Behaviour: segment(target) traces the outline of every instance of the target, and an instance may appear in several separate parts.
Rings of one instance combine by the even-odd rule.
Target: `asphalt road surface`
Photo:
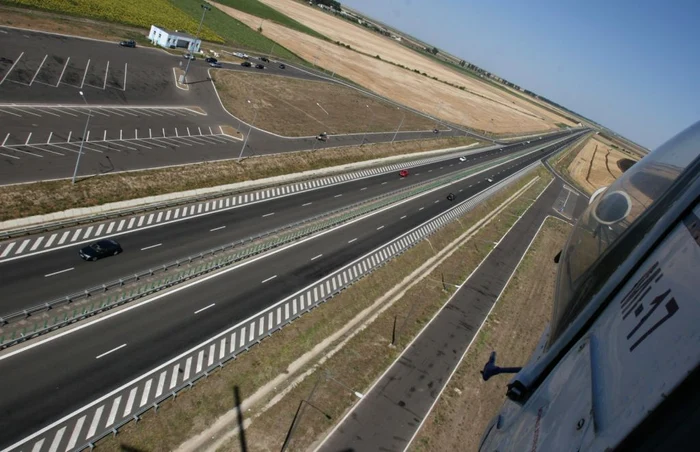
[[[456,193],[459,200],[471,197],[488,186],[487,176],[499,181],[544,156],[537,153],[515,165],[509,163],[491,173],[480,174],[317,237],[278,251],[273,256],[247,262],[219,277],[203,280],[149,303],[142,304],[79,330],[75,330],[54,340],[5,358],[0,354],[0,373],[4,378],[0,388],[0,447],[7,446],[158,364],[174,356],[231,325],[259,311],[382,244],[453,206],[445,197],[450,192]],[[97,356],[126,344],[99,362]]]
[[[547,215],[560,216],[552,207],[563,188],[563,182],[558,176],[503,239],[482,264],[461,287],[421,334],[343,419],[327,438],[318,450],[324,452],[378,450],[403,450],[407,447],[456,367],[503,288]],[[577,196],[575,209],[580,213],[587,201]],[[505,367],[518,363],[499,363]],[[552,250],[552,258],[556,254],[557,250]]]
[[[517,144],[471,155],[469,161],[460,162],[457,158],[412,168],[410,177],[402,178],[396,173],[389,173],[250,205],[129,233],[109,236],[120,242],[125,252],[119,256],[92,262],[81,261],[77,253],[84,244],[58,249],[12,261],[0,263],[0,286],[7,295],[0,302],[0,315],[11,313],[112,281],[232,242],[368,199],[416,183],[424,182],[498,158],[528,148]],[[550,139],[537,140],[537,146],[545,145]]]
[[[221,105],[209,76],[209,66],[202,58],[192,62],[188,73],[189,90],[179,89],[175,83],[174,67],[184,67],[187,60],[159,49],[121,47],[117,44],[7,28],[0,36],[0,185],[72,177],[82,138],[87,139],[78,174],[82,176],[232,158],[259,155],[360,144],[392,141],[394,133],[332,135],[326,143],[312,137],[286,138],[250,127],[225,111]],[[284,70],[268,63],[264,73],[280,73],[292,77],[315,79],[314,75],[288,65]],[[223,135],[223,125],[231,125],[250,135],[244,151],[242,141]],[[396,141],[436,137],[431,131],[403,131],[396,136]],[[262,72],[258,69],[224,63],[224,67],[232,70]],[[442,130],[439,136],[465,135],[458,130]],[[88,115],[91,122],[84,134]],[[186,107],[198,107],[196,114]]]

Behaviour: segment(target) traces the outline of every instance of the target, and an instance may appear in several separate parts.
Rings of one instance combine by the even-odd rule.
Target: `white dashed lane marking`
[[[142,250],[140,251],[142,251],[158,247],[162,245],[162,243],[157,244],[153,245],[140,249]]]
[[[214,306],[215,306],[215,303],[213,303],[209,305],[194,312],[194,314],[197,314]]]
[[[56,275],[74,270],[74,267],[70,268],[58,271],[51,273],[45,275],[45,277],[50,277]]]
[[[262,281],[262,283],[265,283],[272,280],[273,279],[277,277],[277,275],[275,275]]]
[[[210,232],[212,232],[226,228],[226,226],[221,226],[216,228],[210,229]]]
[[[125,343],[119,346],[100,355],[96,356],[96,359],[99,359],[112,353],[118,350],[127,346],[127,344]]]

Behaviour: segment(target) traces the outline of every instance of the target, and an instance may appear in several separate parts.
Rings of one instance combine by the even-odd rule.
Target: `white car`
[[[490,183],[493,183],[493,179],[489,178],[485,179]]]
[[[463,156],[458,159],[463,162],[467,160],[465,156]]]

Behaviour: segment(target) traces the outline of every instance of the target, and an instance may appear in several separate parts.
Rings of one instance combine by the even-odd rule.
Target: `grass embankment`
[[[490,316],[412,444],[409,450],[416,451],[452,450],[477,450],[482,435],[488,423],[497,413],[505,399],[505,384],[511,376],[499,376],[488,382],[483,382],[479,372],[487,361],[492,350],[498,351],[498,362],[503,366],[514,366],[523,365],[532,353],[551,316],[556,270],[553,257],[564,245],[571,229],[571,225],[551,216],[546,221]]]
[[[567,182],[581,191],[586,192],[579,184],[578,185],[570,173],[569,168],[571,164],[578,154],[586,145],[591,138],[589,133],[586,138],[582,139],[577,145],[557,154],[554,156],[549,158],[548,161],[554,170],[564,178]]]
[[[408,111],[398,109],[393,105],[353,89],[338,84],[321,81],[297,79],[280,76],[217,70],[212,72],[213,79],[222,101],[228,111],[246,122],[251,123],[255,117],[255,125],[265,130],[286,136],[312,136],[324,131],[330,134],[396,131],[401,122],[401,130],[432,130],[435,126],[435,121]]]
[[[130,423],[116,436],[101,441],[98,446],[106,450],[119,450],[126,447],[152,451],[172,450],[185,440],[204,430],[218,418],[235,407],[234,388],[238,388],[243,400],[276,376],[288,373],[293,362],[348,323],[433,256],[466,231],[532,179],[528,177],[512,185],[455,222],[449,224],[437,233],[354,285],[347,290],[264,341],[197,385],[161,407],[156,414],[148,413],[138,424]],[[480,232],[398,300],[324,363],[323,369],[357,391],[363,392],[396,357],[454,291],[452,284],[460,284],[490,250],[493,242],[499,239],[552,177],[541,169],[540,180]],[[304,379],[274,406],[257,417],[246,431],[248,450],[279,450],[301,399],[306,398],[319,376],[313,374]],[[331,381],[322,381],[315,393],[312,403],[330,416],[330,421],[314,410],[307,411],[294,435],[291,450],[305,449],[341,418],[344,411],[356,400],[352,393]],[[254,417],[275,394],[270,394],[244,415],[247,420]],[[239,438],[228,440],[219,450],[240,450]],[[396,348],[389,347],[395,316],[398,320]],[[287,382],[314,366],[310,364],[289,375]],[[236,416],[224,431],[211,434],[221,436],[236,427]],[[440,281],[442,273],[449,287],[445,292]],[[273,392],[280,393],[287,385],[278,385]]]
[[[149,29],[151,25],[156,24],[169,29],[175,29],[187,31],[193,35],[197,32],[198,20],[179,9],[167,0],[150,0],[146,2],[107,0],[1,0],[4,4],[57,12],[79,17],[89,18]],[[206,26],[203,26],[199,36],[206,40],[216,42],[223,42],[222,38]]]
[[[324,35],[304,25],[269,6],[257,0],[218,0],[218,2],[263,19],[272,21],[291,29],[299,31],[320,39],[329,40]],[[261,25],[264,29],[264,23],[261,22]]]
[[[125,200],[259,179],[392,156],[472,144],[475,140],[465,137],[445,138],[374,144],[358,147],[343,147],[313,151],[305,151],[250,158],[238,163],[232,160],[188,165],[162,169],[102,175],[84,179],[73,185],[67,180],[41,182],[17,185],[0,186],[0,221],[50,213],[73,208],[86,207]]]

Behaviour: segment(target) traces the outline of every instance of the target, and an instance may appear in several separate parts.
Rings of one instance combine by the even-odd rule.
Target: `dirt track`
[[[477,129],[498,133],[539,131],[554,127],[555,122],[566,122],[561,118],[553,118],[551,113],[497,89],[460,74],[402,47],[393,41],[371,33],[342,20],[295,2],[283,2],[290,8],[305,8],[290,16],[317,29],[331,38],[372,54],[379,54],[382,58],[430,73],[442,80],[452,81],[466,89],[462,90],[398,67],[376,58],[370,57],[331,43],[326,42],[268,21],[263,24],[263,34],[280,43],[303,58],[351,80],[373,91],[424,112]],[[253,28],[260,26],[259,18],[225,6],[213,3],[218,8]]]

